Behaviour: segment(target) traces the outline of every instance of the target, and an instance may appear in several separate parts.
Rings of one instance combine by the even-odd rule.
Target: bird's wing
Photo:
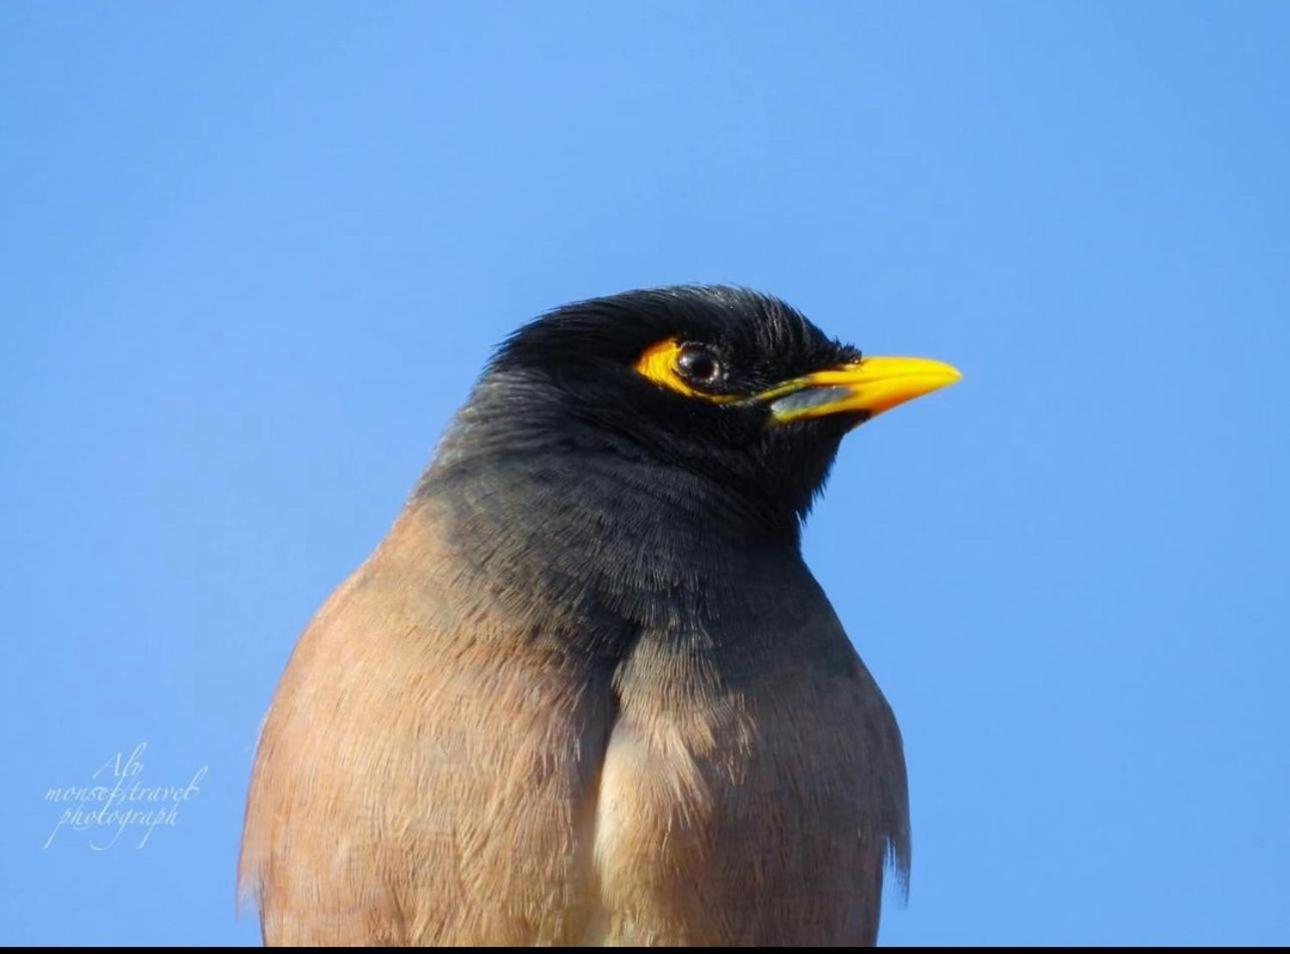
[[[614,943],[690,945],[771,944],[872,944],[876,937],[885,863],[892,858],[903,874],[909,858],[905,767],[898,728],[887,704],[811,580],[795,591],[809,606],[746,623],[766,630],[739,642],[738,658],[717,661],[677,639],[642,640],[618,673],[619,710],[606,756],[599,800],[595,847],[604,908],[594,940]]]
[[[591,856],[596,784],[612,718],[610,674],[569,655],[560,642],[476,588],[463,586],[432,519],[409,509],[370,559],[331,597],[304,634],[284,675],[262,734],[247,809],[240,874],[243,891],[257,895],[266,942],[306,944],[502,944],[569,943],[583,936],[595,902]]]

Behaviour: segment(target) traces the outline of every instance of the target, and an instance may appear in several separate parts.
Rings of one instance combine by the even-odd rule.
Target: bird
[[[884,877],[889,868],[907,885],[910,851],[907,776],[900,731],[888,704],[801,554],[801,530],[845,435],[874,416],[960,379],[955,367],[930,359],[873,357],[829,337],[783,300],[742,286],[690,285],[637,290],[560,306],[521,326],[492,355],[383,541],[319,608],[292,652],[262,726],[248,793],[239,870],[240,896],[255,900],[267,944],[510,945],[869,945],[876,942]]]

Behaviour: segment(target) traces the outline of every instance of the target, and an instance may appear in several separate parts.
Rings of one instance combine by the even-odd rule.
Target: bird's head
[[[829,338],[796,310],[774,297],[725,286],[688,286],[630,292],[566,305],[520,328],[499,349],[459,420],[452,456],[461,454],[465,440],[505,455],[603,453],[620,457],[628,468],[651,463],[658,480],[670,472],[701,478],[697,485],[735,502],[740,512],[797,524],[824,483],[842,437],[853,428],[892,407],[956,381],[960,374],[949,365],[924,359],[865,357],[857,349]]]

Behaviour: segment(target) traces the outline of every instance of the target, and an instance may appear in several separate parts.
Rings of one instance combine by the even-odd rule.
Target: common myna
[[[240,875],[243,888],[258,896],[264,939],[276,944],[760,944],[863,944],[875,941],[885,863],[906,874],[910,852],[903,745],[892,713],[799,552],[800,527],[846,433],[878,413],[957,380],[955,369],[931,360],[870,357],[830,339],[795,310],[773,297],[730,287],[683,287],[633,292],[564,306],[520,328],[492,358],[387,537],[322,607],[298,642],[263,727],[247,807]]]

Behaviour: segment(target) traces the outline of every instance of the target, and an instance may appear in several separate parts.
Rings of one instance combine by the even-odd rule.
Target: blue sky
[[[867,352],[943,357],[965,371],[961,385],[882,417],[850,438],[806,536],[807,556],[899,716],[910,766],[915,859],[908,907],[887,905],[884,943],[1290,942],[1290,743],[1285,356],[1290,345],[1290,6],[1280,3],[46,4],[0,5],[0,444],[0,582],[7,656],[0,687],[8,781],[0,790],[0,942],[254,943],[255,919],[234,920],[233,887],[241,808],[258,725],[294,639],[315,608],[382,536],[491,347],[520,321],[568,299],[675,281],[734,281],[779,294]],[[48,788],[79,785],[142,742],[139,777],[152,786],[186,786],[206,766],[198,791],[138,849],[136,831],[101,852],[102,832],[60,829]]]

